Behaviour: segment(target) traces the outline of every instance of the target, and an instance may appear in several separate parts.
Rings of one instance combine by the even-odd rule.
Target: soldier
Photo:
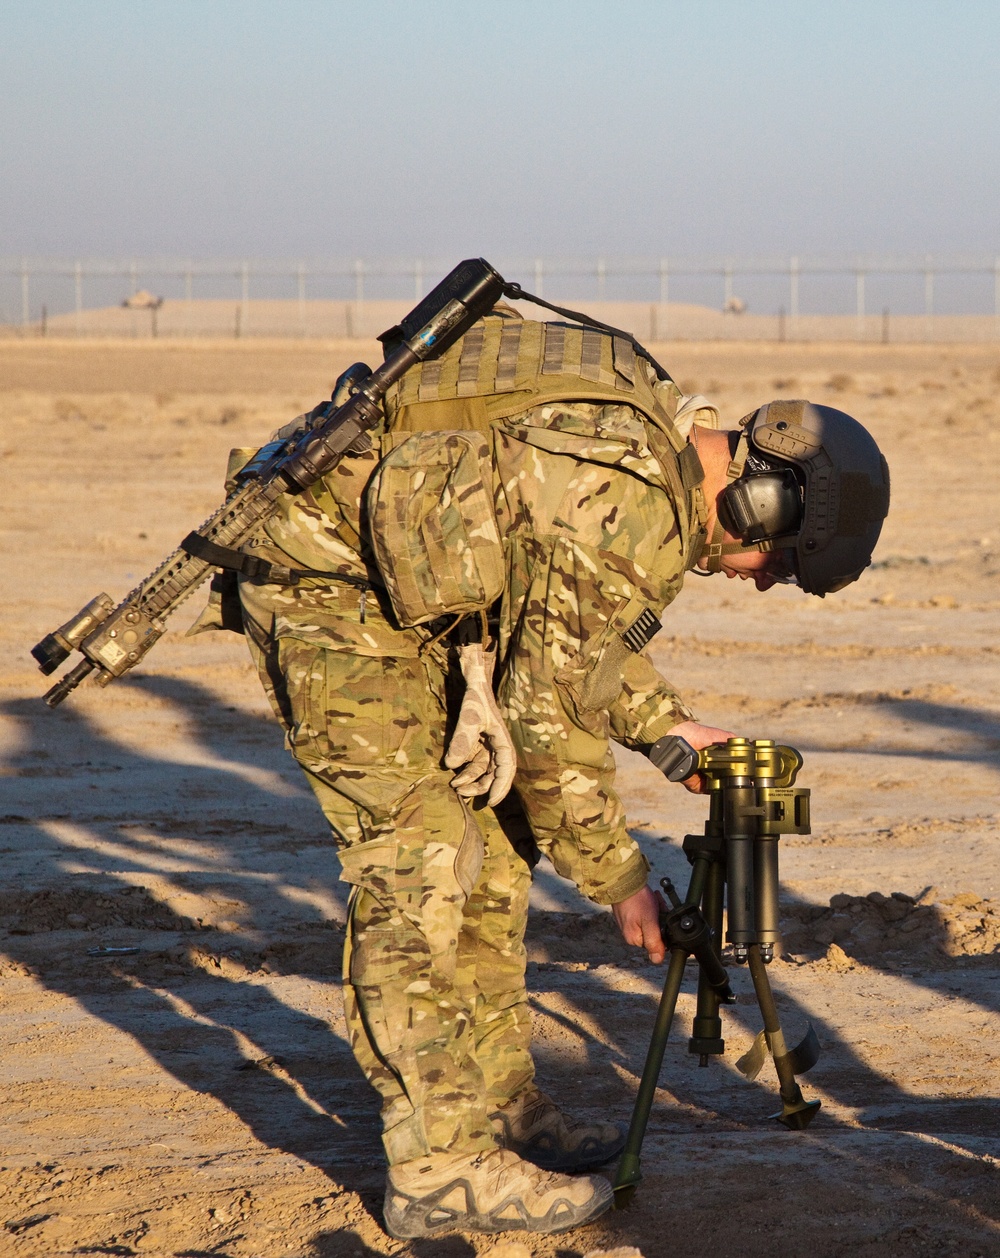
[[[622,1147],[621,1131],[610,1123],[574,1123],[534,1083],[523,939],[532,866],[539,850],[595,904],[610,905],[623,936],[658,962],[665,956],[647,862],[626,829],[608,740],[641,752],[666,733],[680,733],[697,749],[730,735],[699,723],[643,651],[692,567],[753,580],[761,591],[782,580],[821,596],[857,578],[868,563],[888,506],[888,472],[873,440],[850,416],[803,402],[771,402],[728,433],[704,399],[684,399],[624,338],[556,323],[535,323],[498,307],[440,359],[413,368],[386,398],[386,429],[375,449],[356,452],[310,490],[289,499],[252,544],[255,554],[309,574],[290,587],[240,580],[244,627],[264,686],[333,831],[350,895],[344,962],[344,998],[352,1046],[364,1073],[380,1093],[387,1159],[386,1229],[402,1239],[453,1230],[557,1232],[593,1219],[611,1204],[610,1184],[585,1172],[609,1160]],[[455,614],[476,609],[449,635]]]

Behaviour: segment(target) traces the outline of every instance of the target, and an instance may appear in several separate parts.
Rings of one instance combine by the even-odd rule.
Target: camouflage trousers
[[[383,1140],[390,1165],[435,1151],[478,1151],[495,1145],[488,1114],[526,1088],[533,1080],[523,941],[531,870],[507,837],[519,823],[515,808],[470,807],[450,788],[451,773],[441,768],[447,729],[446,676],[435,658],[367,656],[285,636],[273,644],[251,644],[261,676],[289,730],[288,741],[341,845],[342,879],[352,884],[344,958],[345,1011],[353,1050],[364,1073],[382,1096]]]

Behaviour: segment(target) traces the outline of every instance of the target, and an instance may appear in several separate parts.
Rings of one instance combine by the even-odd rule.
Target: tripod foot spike
[[[641,1180],[640,1159],[637,1154],[624,1152],[618,1165],[613,1185],[614,1197],[614,1206],[615,1210],[627,1208],[631,1203]]]
[[[800,1097],[797,1102],[784,1101],[782,1111],[771,1116],[775,1120],[781,1123],[790,1130],[801,1131],[807,1128],[821,1107],[821,1102],[817,1100],[806,1102]]]

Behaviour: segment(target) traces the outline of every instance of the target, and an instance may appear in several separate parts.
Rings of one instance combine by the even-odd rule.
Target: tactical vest
[[[501,593],[504,573],[500,540],[493,517],[490,466],[491,430],[512,417],[532,412],[532,420],[517,424],[517,436],[552,451],[607,463],[662,483],[676,504],[682,542],[690,563],[701,548],[701,467],[696,453],[672,422],[681,393],[670,380],[653,385],[630,340],[580,326],[529,321],[501,310],[482,319],[442,357],[412,368],[385,398],[387,429],[381,440],[382,460],[365,493],[378,565],[400,624],[426,623],[446,612],[463,613],[488,606]],[[548,426],[538,408],[569,401],[628,406],[647,420],[644,430],[637,423],[630,434],[607,430],[560,432],[557,418]],[[567,485],[575,464],[567,458],[565,468]]]
[[[681,391],[669,380],[655,392],[631,343],[624,338],[573,325],[524,320],[512,312],[487,315],[441,357],[412,368],[388,393],[384,404],[389,430],[413,432],[472,428],[486,433],[496,421],[537,406],[566,400],[601,401],[632,406],[663,431],[679,454],[682,446],[671,421]]]
[[[400,441],[396,434],[473,429],[488,435],[495,424],[527,410],[559,402],[580,401],[627,405],[643,416],[654,429],[650,443],[661,465],[677,509],[690,565],[700,552],[699,538],[706,516],[701,487],[703,472],[695,450],[673,422],[682,393],[671,379],[653,383],[630,341],[598,330],[566,324],[524,320],[513,311],[488,314],[442,356],[413,368],[388,392],[384,403],[387,419],[387,439],[383,443],[384,454]]]
[[[386,425],[380,439],[381,465],[367,487],[368,515],[389,532],[375,550],[388,589],[399,598],[400,623],[420,623],[448,607],[455,611],[476,603],[476,589],[491,590],[499,569],[485,552],[489,541],[464,510],[451,510],[455,504],[471,504],[472,483],[468,471],[480,459],[487,479],[492,430],[512,417],[561,401],[627,405],[645,419],[645,432],[634,452],[621,444],[622,436],[596,430],[589,436],[549,431],[541,418],[517,429],[519,435],[550,450],[605,462],[629,472],[633,452],[639,465],[653,467],[675,504],[689,567],[700,552],[705,512],[700,486],[703,474],[696,452],[672,421],[682,394],[671,380],[653,383],[629,340],[580,326],[524,320],[511,310],[487,315],[438,359],[415,366],[386,394]],[[290,497],[266,528],[272,539],[299,563],[311,568],[337,567],[337,557],[363,549],[362,537],[349,520],[358,510],[339,499],[365,490],[357,478],[334,473],[300,495]],[[475,451],[452,439],[464,433],[479,436]],[[433,501],[438,480],[447,500],[440,514]],[[492,494],[484,482],[477,498],[488,504]],[[413,591],[413,600],[400,597],[404,587]],[[431,435],[440,435],[440,450]]]

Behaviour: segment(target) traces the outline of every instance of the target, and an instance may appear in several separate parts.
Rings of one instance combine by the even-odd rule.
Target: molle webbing
[[[464,414],[464,425],[487,429],[493,421],[548,402],[576,399],[628,403],[655,421],[654,411],[660,411],[659,426],[670,422],[638,367],[634,347],[627,339],[588,328],[559,323],[544,323],[491,314],[479,322],[441,358],[418,366],[409,371],[385,399],[390,428],[416,431],[445,427],[449,410]],[[451,402],[459,405],[420,412],[422,405]],[[478,407],[463,406],[462,399],[482,399]]]
[[[456,391],[458,396],[471,396],[475,394],[478,381],[479,361],[482,353],[485,334],[485,326],[477,323],[463,339],[459,363]]]
[[[704,509],[701,487],[704,474],[696,451],[672,423],[680,391],[669,379],[654,387],[630,340],[622,335],[564,323],[541,323],[498,311],[484,317],[439,359],[412,368],[385,396],[387,431],[383,452],[411,433],[474,430],[488,436],[497,422],[546,405],[577,401],[630,407],[647,420],[651,430],[649,439],[682,514],[681,529],[690,564],[700,554]]]

